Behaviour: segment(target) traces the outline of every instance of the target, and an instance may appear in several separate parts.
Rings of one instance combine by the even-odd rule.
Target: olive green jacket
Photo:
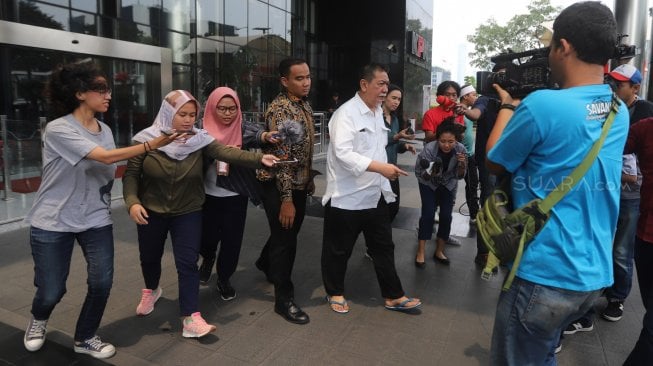
[[[212,143],[192,153],[183,160],[176,160],[168,157],[165,153],[157,151],[151,151],[130,159],[123,177],[123,196],[128,209],[135,204],[140,204],[150,211],[158,214],[174,216],[201,210],[205,199],[204,184],[205,161],[219,160],[251,168],[261,168],[262,154],[229,147],[213,141]]]

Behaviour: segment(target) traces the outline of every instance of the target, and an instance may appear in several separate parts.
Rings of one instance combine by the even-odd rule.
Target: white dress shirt
[[[349,210],[356,210],[376,208],[382,192],[387,203],[394,202],[396,197],[392,190],[388,179],[378,173],[365,171],[372,161],[387,162],[385,147],[387,143],[387,129],[383,120],[383,113],[380,104],[372,111],[357,94],[337,109],[331,118],[329,124],[330,143],[328,147],[327,158],[327,187],[321,203],[325,206],[330,199],[332,207]]]

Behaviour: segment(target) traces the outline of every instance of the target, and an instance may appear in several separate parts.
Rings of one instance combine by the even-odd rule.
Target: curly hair
[[[80,92],[84,92],[102,87],[106,88],[106,83],[99,82],[97,78],[106,78],[97,65],[91,62],[85,62],[83,63],[72,63],[64,65],[60,65],[55,68],[46,86],[45,94],[49,101],[51,117],[56,118],[72,113],[80,105],[80,101],[76,98],[76,93]]]

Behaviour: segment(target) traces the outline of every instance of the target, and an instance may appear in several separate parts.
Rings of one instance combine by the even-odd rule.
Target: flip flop
[[[334,300],[329,296],[327,294],[326,298],[326,302],[327,301],[332,311],[333,311],[340,314],[345,314],[349,312],[349,309],[344,307],[348,307],[348,305],[347,300],[343,300],[342,302]],[[338,310],[332,305],[338,305],[343,307],[343,310]]]
[[[403,312],[407,312],[420,306],[422,302],[418,302],[417,304],[411,306],[407,306],[408,303],[415,301],[415,299],[413,298],[408,298],[395,305],[385,305],[385,308],[389,310]]]

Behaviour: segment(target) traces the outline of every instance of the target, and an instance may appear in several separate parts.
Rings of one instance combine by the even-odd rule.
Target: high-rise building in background
[[[43,88],[52,70],[58,64],[87,59],[99,63],[112,84],[113,96],[109,111],[98,117],[111,126],[118,146],[130,144],[132,135],[151,123],[164,95],[172,89],[188,89],[203,103],[214,88],[225,85],[237,90],[247,118],[257,118],[279,91],[277,66],[281,59],[292,56],[305,58],[311,66],[314,87],[309,97],[315,111],[326,110],[330,95],[336,91],[344,101],[357,91],[360,67],[371,61],[389,65],[391,81],[404,89],[403,113],[406,118],[420,118],[423,112],[424,86],[430,83],[433,12],[433,0],[328,0],[18,0],[3,0],[0,4],[0,112],[8,122],[6,141],[0,141],[3,153],[7,150],[7,160],[2,162],[6,182],[39,176],[41,168],[39,120],[48,114]]]

